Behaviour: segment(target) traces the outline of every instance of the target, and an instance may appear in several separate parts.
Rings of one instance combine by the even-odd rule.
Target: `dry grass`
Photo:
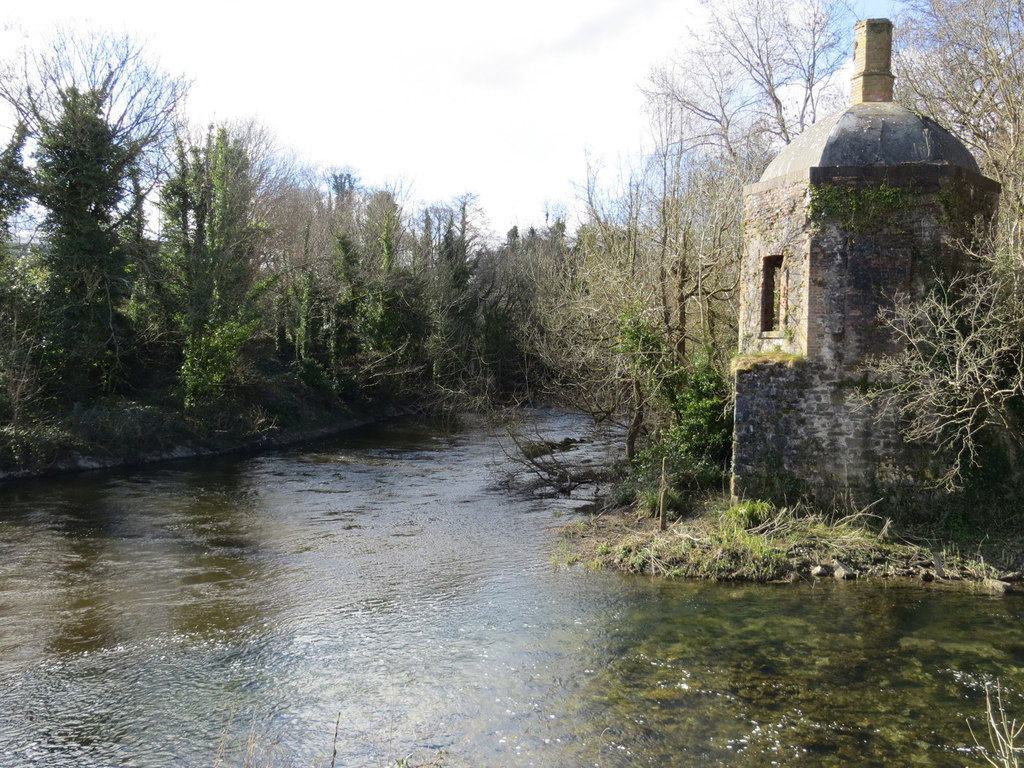
[[[760,502],[732,507],[720,496],[706,498],[689,517],[675,521],[662,532],[656,520],[627,508],[612,510],[561,529],[563,560],[639,573],[718,580],[767,581],[810,579],[817,566],[823,566],[826,572],[840,564],[853,576],[921,579],[938,583],[982,583],[996,578],[1000,573],[981,557],[965,557],[953,548],[939,547],[930,542],[913,541],[896,536],[891,522],[865,511],[847,515],[824,515],[802,507],[776,509]]]
[[[985,761],[996,768],[1020,768],[1020,758],[1024,755],[1024,746],[1019,746],[1018,742],[1024,731],[1024,724],[1010,718],[1006,711],[1003,700],[1001,685],[997,682],[986,685],[986,723],[989,746],[981,745],[968,720],[968,728]]]

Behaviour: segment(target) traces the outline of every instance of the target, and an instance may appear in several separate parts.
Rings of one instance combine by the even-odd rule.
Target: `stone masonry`
[[[969,268],[952,243],[995,209],[999,186],[982,175],[963,146],[934,123],[891,103],[892,81],[888,66],[892,26],[887,20],[868,20],[857,25],[857,71],[854,76],[854,105],[808,130],[772,162],[761,181],[745,188],[745,247],[740,277],[739,352],[735,365],[736,401],[732,489],[735,498],[769,498],[781,503],[804,498],[825,505],[841,499],[859,506],[895,496],[928,480],[932,458],[927,449],[902,442],[894,415],[866,405],[862,395],[868,384],[864,364],[872,355],[898,352],[897,342],[878,316],[899,295],[921,297],[931,285]]]

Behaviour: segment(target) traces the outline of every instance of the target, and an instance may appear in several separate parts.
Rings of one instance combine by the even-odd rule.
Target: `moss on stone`
[[[760,365],[782,365],[788,368],[795,368],[804,361],[805,357],[799,354],[775,352],[740,355],[733,358],[731,365],[731,370],[734,374],[739,372],[752,370]]]
[[[980,195],[969,195],[953,187],[945,187],[936,194],[935,198],[940,208],[943,223],[947,226],[962,232],[968,231],[977,226],[978,222],[986,219],[991,209],[990,202]]]
[[[812,223],[819,226],[827,222],[833,222],[843,229],[853,233],[877,232],[887,229],[902,220],[911,203],[906,191],[883,182],[878,185],[859,187],[831,184],[811,184],[808,217]]]

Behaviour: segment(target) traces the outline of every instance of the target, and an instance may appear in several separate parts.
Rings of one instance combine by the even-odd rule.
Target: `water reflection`
[[[971,742],[963,718],[983,712],[983,682],[999,676],[1017,704],[1024,686],[1024,633],[1017,601],[849,585],[773,588],[671,583],[552,567],[550,527],[564,522],[547,502],[519,499],[500,489],[501,446],[484,428],[442,433],[421,425],[405,425],[281,455],[157,468],[122,476],[81,478],[0,489],[0,750],[4,766],[210,765],[221,748],[226,765],[240,765],[253,735],[275,765],[307,765],[328,754],[340,712],[337,765],[378,765],[411,752],[444,749],[451,766],[804,765],[964,765]],[[549,414],[541,425],[553,439],[581,434],[583,421]]]

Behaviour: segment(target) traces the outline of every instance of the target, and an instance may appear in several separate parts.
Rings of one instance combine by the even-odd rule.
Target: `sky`
[[[38,40],[56,25],[128,32],[166,71],[192,80],[187,112],[196,125],[254,117],[270,128],[282,148],[319,167],[352,167],[366,185],[397,187],[410,204],[450,200],[465,193],[476,194],[495,232],[503,233],[512,226],[544,225],[545,212],[572,214],[590,166],[613,170],[629,162],[647,139],[642,87],[653,67],[669,59],[702,22],[699,0],[518,0],[514,4],[480,0],[294,0],[272,4],[190,0],[146,4],[133,0],[33,0],[3,17],[3,47]],[[890,4],[881,0],[856,0],[859,16],[887,15]]]

